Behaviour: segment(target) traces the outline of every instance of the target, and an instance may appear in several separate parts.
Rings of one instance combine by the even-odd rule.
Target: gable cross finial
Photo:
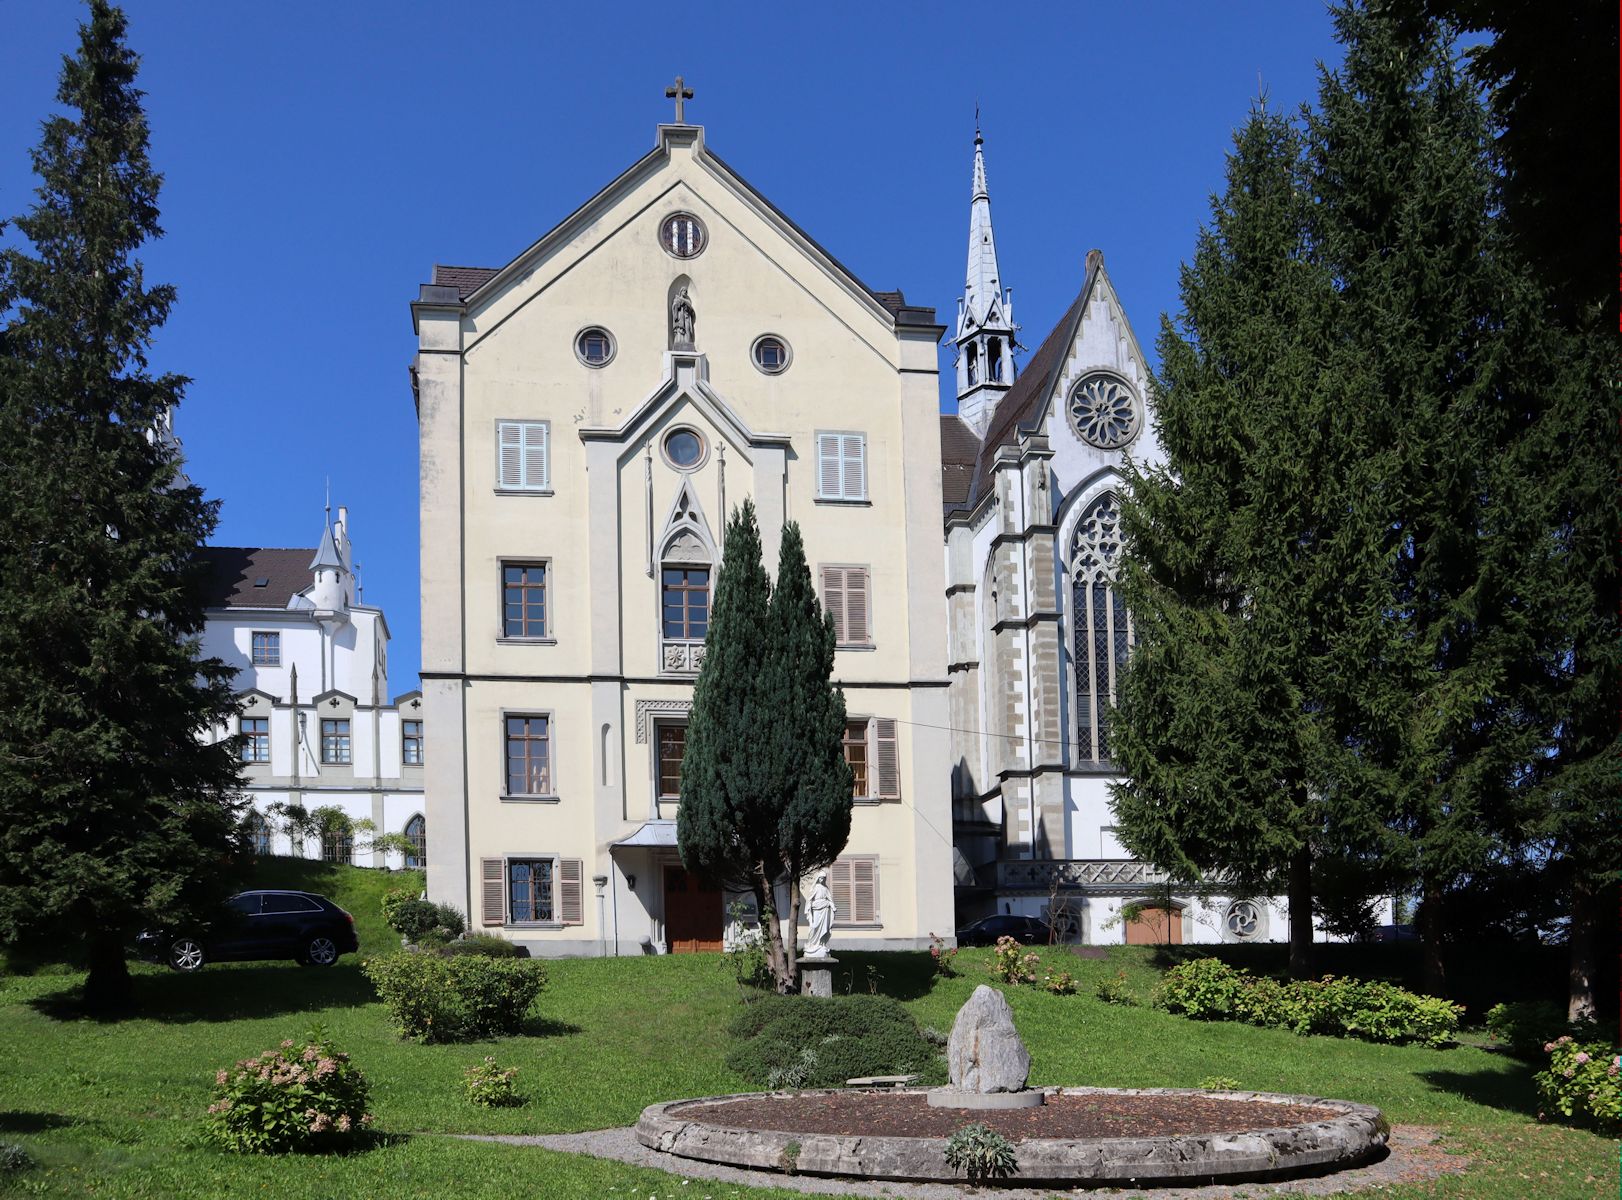
[[[674,85],[665,89],[666,97],[675,101],[675,123],[679,125],[685,124],[684,111],[684,101],[694,98],[694,91],[689,87],[685,86],[682,76],[677,75]]]

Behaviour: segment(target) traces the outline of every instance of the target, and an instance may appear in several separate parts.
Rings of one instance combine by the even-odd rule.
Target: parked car
[[[206,962],[291,959],[308,966],[331,966],[344,954],[359,950],[352,916],[322,895],[299,891],[263,890],[241,893],[229,899],[220,920],[200,929],[142,931],[135,940],[140,957],[189,973],[200,969]]]
[[[956,935],[958,946],[981,946],[994,945],[1002,936],[1011,936],[1024,945],[1047,945],[1053,941],[1052,930],[1048,923],[1034,917],[999,914],[980,919],[958,930]]]

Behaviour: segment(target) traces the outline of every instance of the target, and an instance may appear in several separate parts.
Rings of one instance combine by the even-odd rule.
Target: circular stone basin
[[[1160,1089],[1047,1088],[1044,1105],[1027,1109],[972,1112],[929,1106],[925,1089],[878,1091],[837,1090],[719,1096],[651,1105],[641,1115],[636,1134],[643,1145],[682,1157],[749,1168],[870,1179],[962,1182],[966,1177],[944,1160],[947,1138],[964,1124],[983,1123],[1013,1143],[1018,1167],[998,1184],[1128,1184],[1268,1180],[1357,1166],[1383,1156],[1389,1126],[1376,1108],[1343,1101],[1266,1093]]]

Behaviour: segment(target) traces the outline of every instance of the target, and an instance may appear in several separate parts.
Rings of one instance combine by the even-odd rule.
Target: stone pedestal
[[[798,962],[801,981],[801,994],[811,996],[829,998],[833,996],[833,969],[839,960],[831,957],[801,958]]]

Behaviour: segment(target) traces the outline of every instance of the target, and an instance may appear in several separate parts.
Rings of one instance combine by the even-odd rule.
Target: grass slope
[[[553,962],[541,1012],[523,1036],[467,1046],[421,1047],[396,1040],[354,957],[323,972],[280,963],[213,966],[194,978],[138,967],[143,1016],[105,1024],[79,1018],[71,1010],[73,975],[12,976],[0,983],[0,1140],[23,1143],[43,1166],[0,1181],[0,1193],[59,1196],[473,1197],[497,1194],[747,1200],[794,1196],[786,1191],[734,1189],[577,1156],[449,1139],[446,1132],[556,1132],[629,1124],[648,1102],[742,1088],[724,1066],[725,1029],[740,996],[718,955]],[[1158,976],[1146,953],[1122,948],[1097,961],[1064,957],[1083,984],[1083,995],[1058,998],[1024,988],[1009,995],[1034,1059],[1033,1082],[1195,1087],[1209,1075],[1229,1075],[1249,1087],[1330,1095],[1377,1104],[1396,1122],[1439,1126],[1451,1147],[1476,1158],[1465,1176],[1381,1190],[1381,1198],[1455,1197],[1572,1199],[1614,1195],[1616,1146],[1598,1136],[1534,1122],[1528,1068],[1472,1047],[1446,1051],[1385,1047],[1223,1024],[1201,1024],[1149,1009],[1106,1006],[1091,997],[1093,982],[1122,968],[1143,995]],[[371,1078],[383,1146],[343,1157],[242,1158],[200,1146],[195,1133],[215,1069],[320,1022]],[[880,991],[900,998],[923,1024],[944,1030],[977,983],[986,982],[989,951],[964,951],[959,979],[936,979],[927,954],[842,955],[841,990]],[[353,911],[369,953],[395,944],[374,911],[382,892],[402,877],[311,863],[269,863],[256,886],[308,886]],[[516,1110],[477,1110],[460,1097],[460,1073],[487,1053],[518,1067],[530,1104]]]

